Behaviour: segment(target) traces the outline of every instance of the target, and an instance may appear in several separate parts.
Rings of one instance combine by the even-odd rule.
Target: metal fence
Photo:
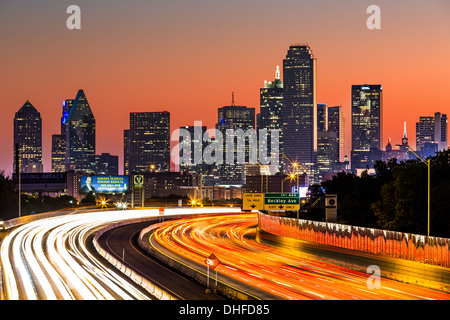
[[[288,237],[324,245],[354,250],[398,258],[446,267],[450,267],[450,238],[428,237],[421,235],[354,226],[332,223],[321,222],[282,217],[259,213],[258,226],[263,230],[275,235]]]

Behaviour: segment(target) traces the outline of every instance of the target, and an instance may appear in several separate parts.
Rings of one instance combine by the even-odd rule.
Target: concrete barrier
[[[93,241],[94,246],[99,254],[123,273],[130,277],[133,281],[141,286],[158,299],[165,300],[176,300],[177,298],[163,288],[136,273],[133,269],[126,266],[118,259],[109,254],[106,250],[99,245],[98,240],[104,233],[112,229],[129,224],[144,222],[152,222],[177,219],[186,218],[187,214],[174,214],[183,208],[166,208],[162,211],[158,210],[159,216],[155,216],[137,219],[124,220],[107,226],[96,232]],[[173,268],[177,269],[198,282],[206,285],[206,275],[186,265],[181,264],[174,258],[161,254],[150,249],[142,239],[144,230],[153,229],[162,224],[162,222],[152,225],[141,231],[138,241],[140,247],[153,256],[157,258]],[[229,208],[218,208],[212,209],[205,208],[196,210],[200,214],[190,214],[187,216],[193,218],[198,217],[220,215],[225,213],[234,214],[240,212],[240,208],[231,209]],[[231,298],[244,300],[255,299],[257,298],[221,283],[218,289],[222,293]],[[212,211],[214,213],[207,213]],[[186,210],[190,210],[188,207]]]
[[[206,288],[207,282],[207,276],[204,272],[182,262],[176,259],[176,257],[170,256],[158,250],[151,245],[149,241],[148,242],[144,239],[148,239],[150,234],[164,223],[157,223],[159,224],[154,224],[142,230],[139,235],[138,242],[139,246],[149,254],[169,266],[181,272]],[[238,300],[257,300],[258,298],[248,293],[222,281],[217,281],[217,291],[228,298]],[[216,279],[210,276],[209,282],[214,281]],[[205,215],[196,215],[200,217]],[[211,217],[211,214],[207,215]]]
[[[275,235],[288,237],[324,245],[365,252],[391,257],[420,262],[422,263],[450,268],[450,239],[391,231],[333,223],[329,223],[275,216],[266,214],[260,212],[258,218],[258,227],[262,230]]]
[[[436,238],[430,239],[429,246],[422,236],[382,230],[329,223],[295,219],[268,215],[263,213],[259,213],[258,222],[257,241],[263,243],[274,244],[289,250],[301,248],[302,252],[306,254],[311,253],[318,259],[358,271],[366,272],[368,265],[378,265],[381,269],[381,276],[390,279],[443,291],[450,292],[450,270],[448,262],[448,244],[450,239]]]
[[[93,244],[95,248],[99,254],[123,273],[129,277],[134,282],[142,287],[154,297],[159,300],[177,300],[177,298],[170,293],[165,290],[152,282],[141,276],[132,269],[128,267],[120,261],[111,255],[104,249],[99,245],[98,240],[101,236],[101,235],[110,230],[118,227],[134,223],[157,220],[159,217],[150,217],[152,218],[139,219],[127,220],[119,222],[104,228],[97,232],[93,240]]]

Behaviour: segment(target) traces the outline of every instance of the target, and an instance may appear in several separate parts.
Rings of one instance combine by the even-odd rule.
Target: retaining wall
[[[354,226],[332,223],[321,222],[268,215],[260,212],[258,215],[258,226],[263,230],[274,235],[283,236],[315,243],[376,254],[450,268],[450,239],[446,238],[432,237],[428,237],[421,235]]]

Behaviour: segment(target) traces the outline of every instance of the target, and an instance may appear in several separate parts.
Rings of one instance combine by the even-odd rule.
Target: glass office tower
[[[67,116],[63,115],[63,119],[66,118],[65,128],[66,134],[66,171],[72,170],[81,171],[89,173],[94,173],[96,169],[96,161],[95,157],[96,147],[96,128],[95,119],[85,94],[83,90],[79,90]]]
[[[15,113],[14,122],[14,150],[13,169],[16,174],[18,167],[21,173],[43,172],[42,157],[42,120],[40,114],[34,106],[27,100],[26,103]],[[16,157],[18,151],[20,157]]]
[[[311,177],[310,181],[314,183],[315,168],[317,153],[317,114],[316,91],[317,87],[316,82],[316,61],[309,46],[305,45],[291,45],[288,51],[286,57],[283,61],[283,106],[282,110],[283,128],[283,152],[292,161],[298,162],[307,169],[307,173]],[[290,164],[283,162],[283,171],[290,171]]]

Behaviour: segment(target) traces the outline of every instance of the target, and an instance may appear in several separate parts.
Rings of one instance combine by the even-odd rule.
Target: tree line
[[[327,194],[337,194],[338,202],[338,223],[410,233],[427,235],[428,207],[428,167],[420,159],[416,159],[398,162],[396,158],[387,161],[377,161],[374,166],[375,174],[370,176],[365,170],[360,177],[352,173],[340,172],[330,180],[322,182],[321,186]],[[450,150],[444,150],[436,153],[430,160],[431,191],[430,212],[430,236],[450,238]]]
[[[76,199],[68,195],[62,195],[55,197],[51,197],[46,195],[40,196],[35,194],[21,193],[21,212],[22,216],[37,213],[47,212],[71,207],[72,205],[77,203]],[[19,207],[19,196],[18,191],[14,190],[14,181],[4,171],[0,171],[0,220],[7,220],[18,217]]]

